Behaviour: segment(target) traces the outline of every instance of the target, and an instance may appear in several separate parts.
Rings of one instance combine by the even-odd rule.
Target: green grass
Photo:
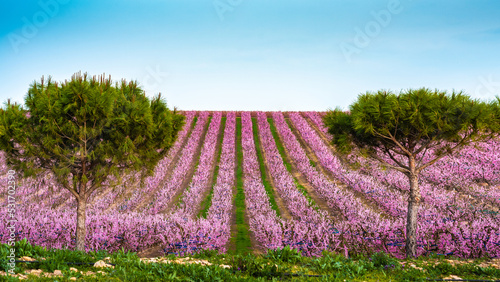
[[[428,279],[442,279],[450,275],[457,275],[463,279],[488,280],[500,279],[500,269],[478,266],[484,259],[475,260],[471,263],[452,265],[441,256],[421,257],[417,259],[399,260],[382,253],[376,253],[369,257],[360,255],[349,258],[336,254],[325,252],[319,257],[305,257],[296,251],[287,247],[280,250],[269,251],[263,255],[241,254],[220,254],[215,251],[205,251],[188,256],[209,261],[212,266],[202,266],[195,264],[157,263],[142,263],[136,253],[119,251],[111,254],[104,251],[86,253],[68,250],[51,250],[31,245],[24,240],[15,243],[16,257],[27,256],[37,259],[38,262],[30,263],[17,262],[15,272],[19,273],[31,269],[40,269],[46,272],[52,272],[57,269],[62,271],[63,276],[56,278],[38,278],[31,275],[27,281],[70,281],[69,277],[77,277],[79,281],[267,281],[271,280],[306,281],[429,281]],[[3,243],[0,247],[0,270],[7,271],[6,258],[10,246]],[[115,264],[114,268],[94,268],[92,263],[110,256],[110,263]],[[95,273],[100,270],[106,273],[89,276],[84,276],[80,272],[91,271]],[[15,277],[0,276],[0,281],[20,281]],[[166,259],[175,260],[176,256],[170,255]],[[77,268],[78,272],[68,270],[71,267]],[[223,268],[218,265],[228,265],[230,268]],[[410,266],[412,265],[423,269],[418,269]]]
[[[243,159],[243,155],[241,138],[242,134],[241,125],[241,118],[236,118],[236,155],[237,159],[236,166],[236,194],[234,200],[235,211],[236,227],[237,228],[236,233],[230,238],[234,246],[235,244],[235,253],[240,254],[246,254],[251,252],[251,243],[249,233],[249,228],[248,224],[245,219],[245,213],[246,207],[245,200],[245,196],[243,188],[243,164],[242,166]]]
[[[222,135],[220,139],[219,146],[217,153],[216,166],[214,170],[213,178],[212,179],[212,183],[213,183],[209,193],[205,199],[203,200],[201,204],[203,208],[201,209],[199,215],[198,213],[198,217],[201,217],[206,218],[207,214],[212,202],[213,193],[213,189],[216,184],[217,176],[218,176],[220,159],[221,157],[222,145],[224,129],[225,129],[226,117],[222,117],[221,122]]]
[[[290,174],[292,172],[292,168],[291,164],[287,161],[285,149],[279,137],[279,135],[275,126],[272,118],[268,118],[268,122],[270,126],[271,131],[277,147],[283,162],[285,166]],[[309,204],[309,206],[313,207],[316,210],[320,209],[319,208],[309,194],[306,188],[302,185],[299,182],[296,178],[292,176],[295,184],[297,188],[306,198]]]
[[[258,127],[256,122],[256,118],[252,118],[253,135],[256,149],[257,157],[258,157],[261,175],[262,182],[264,186],[271,205],[272,209],[276,211],[277,216],[280,216],[280,212],[274,195],[272,186],[267,179],[266,174],[266,169],[265,167],[263,155],[261,151],[260,145],[260,141],[258,133]]]

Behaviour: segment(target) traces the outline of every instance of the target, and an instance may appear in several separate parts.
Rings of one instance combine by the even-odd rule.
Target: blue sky
[[[22,103],[27,90],[33,81],[49,75],[58,81],[69,79],[73,73],[80,71],[94,75],[111,74],[113,80],[137,80],[151,97],[161,91],[169,106],[187,110],[323,110],[338,106],[346,108],[361,93],[383,89],[397,90],[420,87],[437,88],[443,90],[463,90],[475,98],[491,99],[500,92],[500,0],[455,1],[379,0],[370,1],[344,0],[338,1],[272,0],[155,0],[133,1],[54,0],[24,1],[7,0],[0,2],[0,101],[4,102],[7,98]]]

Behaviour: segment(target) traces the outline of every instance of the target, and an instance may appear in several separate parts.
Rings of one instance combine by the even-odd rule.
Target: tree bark
[[[85,252],[85,245],[86,239],[85,241],[86,233],[86,210],[87,200],[86,198],[83,194],[78,201],[77,214],[76,240],[76,250],[83,251]]]
[[[418,175],[415,169],[415,159],[410,157],[409,166],[410,164],[410,173],[408,174],[410,185],[410,195],[408,201],[407,221],[406,232],[406,258],[416,257],[416,241],[417,219],[418,211],[421,197],[418,182]]]

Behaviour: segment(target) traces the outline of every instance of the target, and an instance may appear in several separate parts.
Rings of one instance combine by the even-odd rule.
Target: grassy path
[[[256,118],[252,118],[253,135],[255,144],[256,151],[259,162],[260,169],[262,182],[264,186],[270,202],[272,209],[276,211],[277,216],[281,216],[275,197],[273,188],[267,177],[266,173],[266,169],[263,155],[261,149],[260,141],[258,133],[258,127],[256,122]]]
[[[289,161],[284,147],[282,143],[272,118],[267,118],[268,122],[270,126],[271,132],[283,162],[285,166],[288,171],[292,176],[295,184],[298,189],[306,198],[310,206],[314,207],[317,211],[319,208],[309,193],[306,187],[300,183],[294,174],[295,174]]]
[[[241,138],[242,134],[241,125],[241,118],[237,116],[236,121],[236,165],[236,194],[234,199],[235,215],[235,230],[232,230],[231,244],[235,249],[232,251],[238,254],[246,254],[252,252],[251,247],[252,247],[250,238],[248,221],[246,221],[245,214],[246,207],[245,202],[245,196],[243,188],[243,155]]]

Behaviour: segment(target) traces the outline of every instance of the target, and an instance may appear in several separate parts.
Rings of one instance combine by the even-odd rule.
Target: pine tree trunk
[[[406,229],[406,258],[416,257],[416,239],[417,223],[417,219],[418,211],[420,203],[420,192],[418,184],[418,175],[415,173],[410,173],[409,177],[410,185],[410,196],[408,200],[407,224]]]
[[[87,201],[86,197],[83,196],[78,200],[77,215],[76,241],[76,250],[83,251],[85,251],[85,245],[86,239],[85,241],[86,233],[86,209]]]

